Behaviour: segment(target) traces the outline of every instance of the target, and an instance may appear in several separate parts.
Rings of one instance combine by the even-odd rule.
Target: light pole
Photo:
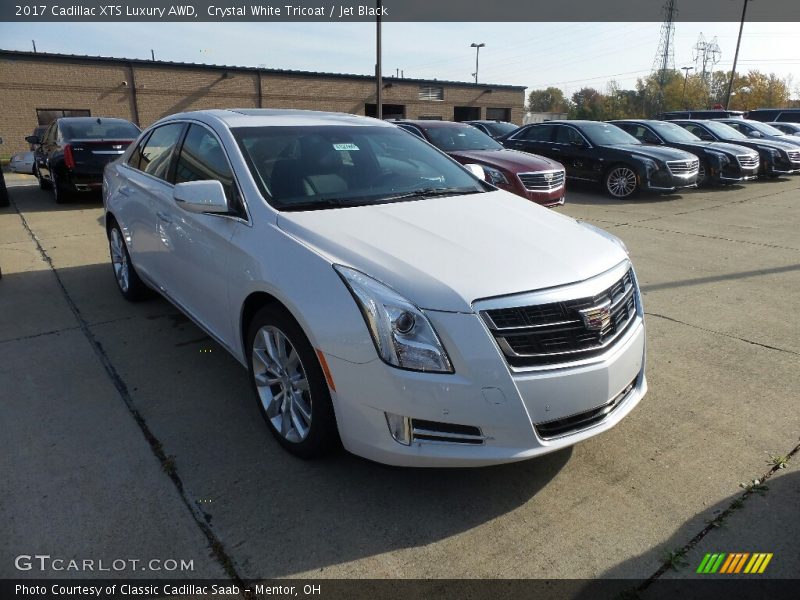
[[[477,85],[478,81],[479,55],[480,48],[485,47],[485,43],[472,43],[470,47],[476,48],[476,67],[474,75],[475,77],[475,82]]]
[[[728,110],[732,89],[733,84],[735,77],[739,51],[743,27],[745,20],[747,6],[748,0],[744,0],[743,4],[743,8],[736,48],[733,64],[732,71],[727,93],[725,105],[725,110]]]
[[[682,105],[686,108],[685,101],[686,87],[688,79],[688,75],[689,71],[694,69],[694,67],[689,66],[691,67],[682,67],[681,69],[685,71],[685,77],[683,89],[682,101]]]

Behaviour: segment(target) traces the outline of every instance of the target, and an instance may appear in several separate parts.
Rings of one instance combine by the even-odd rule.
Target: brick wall
[[[0,157],[29,149],[24,139],[38,125],[36,109],[90,109],[92,116],[120,117],[134,121],[137,106],[140,126],[144,127],[165,116],[178,112],[208,108],[259,107],[259,74],[255,70],[181,65],[143,61],[103,60],[5,52],[0,52],[0,135],[4,142],[0,147]],[[375,104],[375,85],[370,79],[327,76],[323,74],[292,74],[261,71],[261,105],[266,108],[290,108],[344,112],[363,115],[367,103]],[[405,105],[406,117],[439,116],[447,120],[454,119],[454,106],[477,106],[483,119],[488,107],[511,108],[513,121],[522,124],[524,95],[522,89],[498,88],[430,82],[424,85],[443,85],[444,101],[419,100],[419,82],[390,78],[384,80],[383,103]],[[136,107],[134,103],[133,81],[136,85]]]

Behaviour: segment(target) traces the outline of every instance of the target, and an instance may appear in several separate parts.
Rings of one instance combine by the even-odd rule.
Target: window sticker
[[[333,148],[338,151],[358,151],[359,147],[352,143],[339,143],[337,144],[333,144]]]

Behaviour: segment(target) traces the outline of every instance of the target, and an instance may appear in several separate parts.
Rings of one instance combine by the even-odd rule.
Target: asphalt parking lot
[[[766,577],[800,577],[800,456],[789,458],[785,469],[772,468],[770,456],[790,456],[800,437],[800,177],[623,202],[609,200],[591,188],[571,188],[562,212],[607,228],[628,243],[643,290],[648,332],[648,396],[617,428],[571,449],[522,463],[481,469],[425,470],[388,468],[345,454],[317,462],[304,462],[282,451],[264,426],[241,366],[162,299],[135,305],[125,302],[116,289],[109,261],[99,200],[58,206],[26,176],[9,178],[12,207],[0,210],[0,472],[4,481],[0,510],[0,577],[42,576],[14,569],[15,555],[43,553],[69,558],[167,558],[193,560],[194,571],[176,576],[263,578],[283,577],[428,578],[691,577],[705,552],[774,552]],[[740,485],[769,473],[768,488],[747,493]],[[678,570],[660,570],[669,551],[673,557]],[[723,528],[708,524],[722,514]]]

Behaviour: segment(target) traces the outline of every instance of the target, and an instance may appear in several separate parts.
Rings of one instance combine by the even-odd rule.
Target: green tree
[[[569,118],[576,119],[603,120],[605,113],[604,106],[605,100],[602,94],[593,88],[586,87],[574,93],[571,98],[573,105],[569,113]]]
[[[528,109],[532,112],[567,112],[568,108],[568,102],[561,89],[554,87],[549,87],[545,89],[533,90],[529,93],[528,100]]]

